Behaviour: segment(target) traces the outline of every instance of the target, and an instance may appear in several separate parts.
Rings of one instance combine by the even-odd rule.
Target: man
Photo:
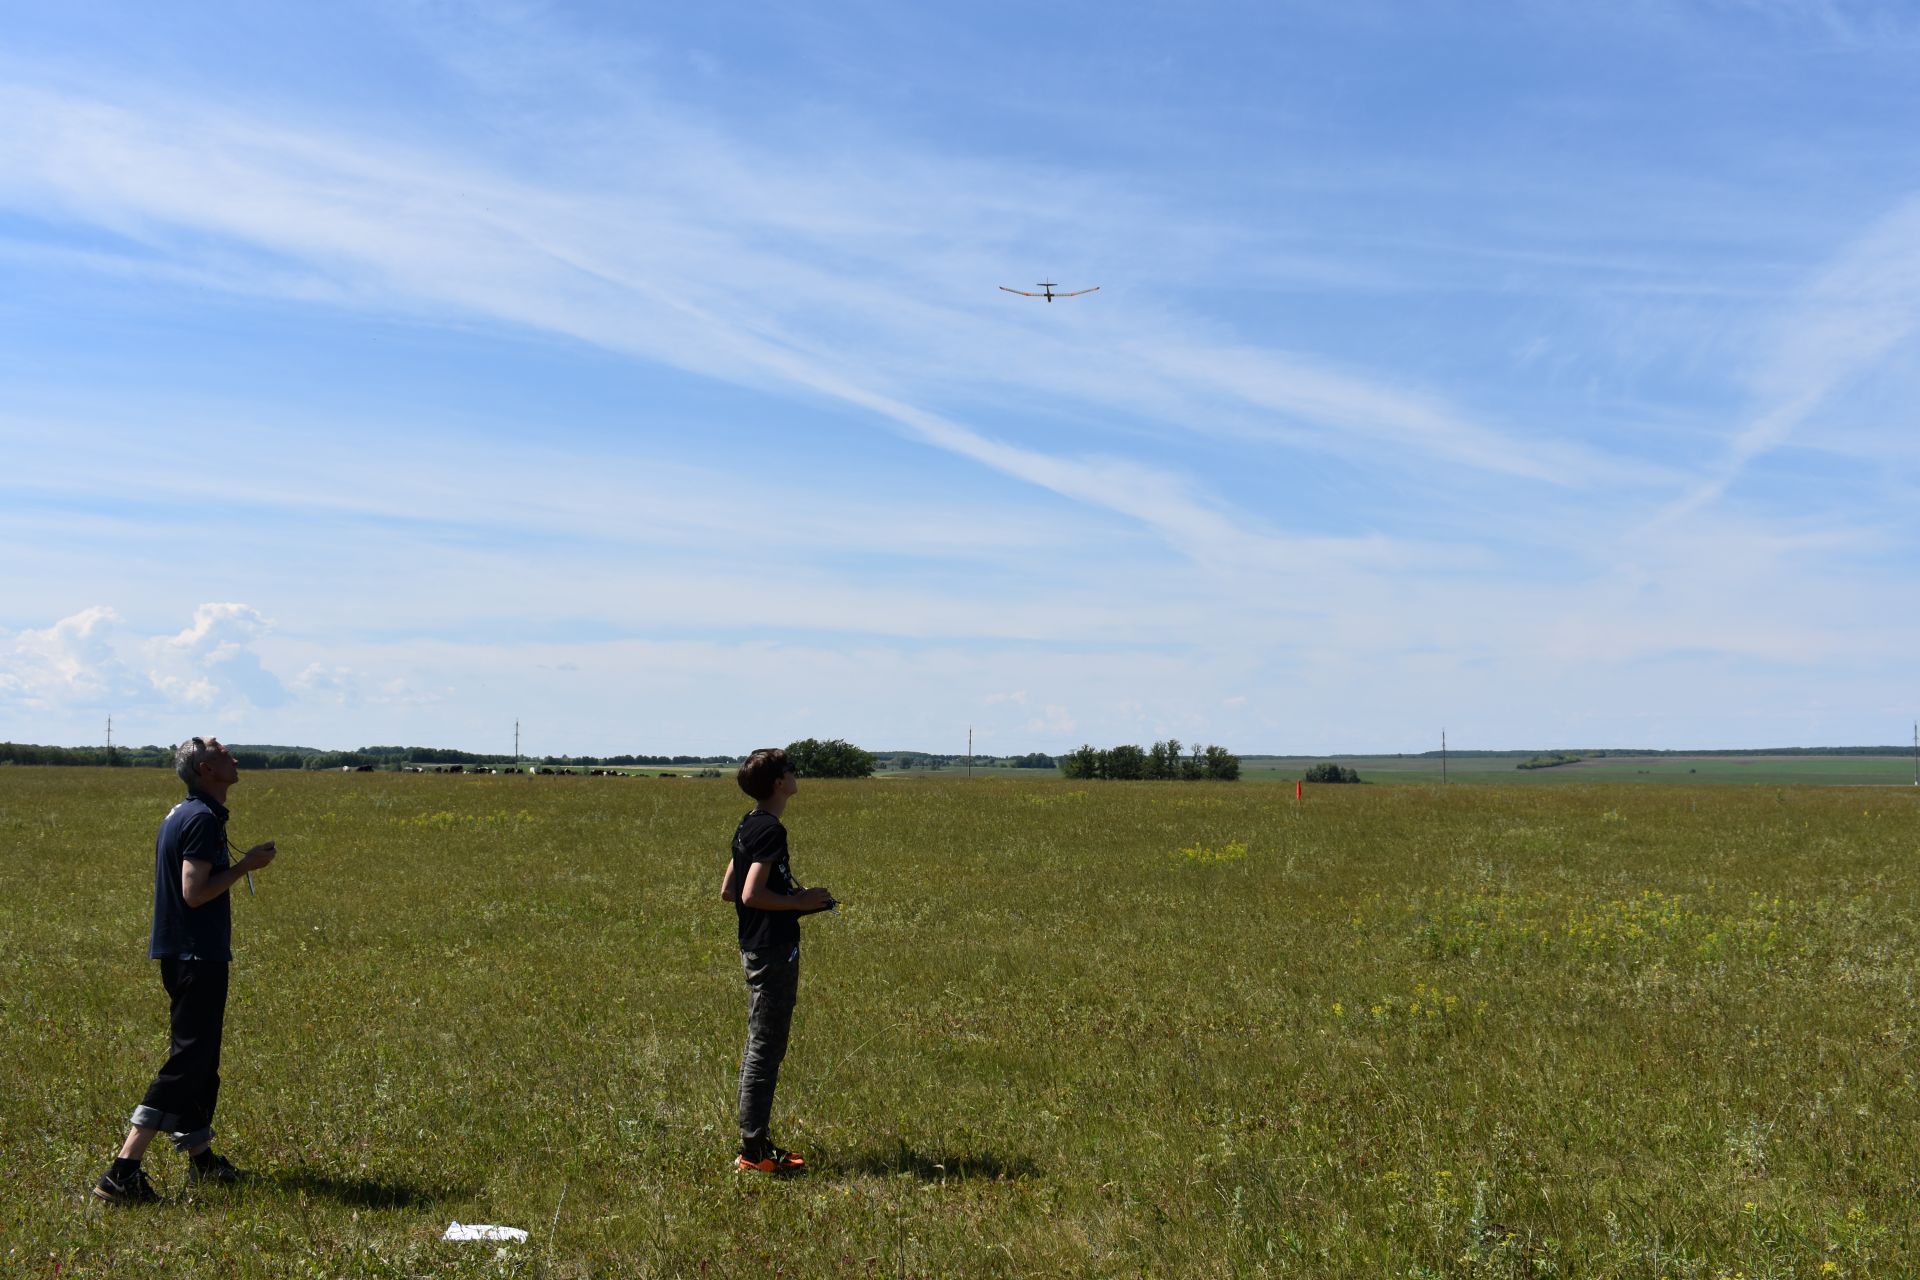
[[[802,1156],[775,1146],[769,1133],[771,1106],[787,1044],[796,997],[799,968],[799,916],[833,908],[835,901],[825,888],[803,889],[792,880],[788,864],[787,836],[779,818],[798,788],[798,772],[782,749],[766,748],[754,751],[737,772],[737,783],[757,803],[737,827],[721,889],[722,899],[736,904],[739,946],[749,994],[748,1034],[740,1072],[737,1103],[741,1143],[735,1170],[772,1174],[798,1173],[806,1167]]]
[[[177,747],[175,769],[189,793],[163,820],[156,841],[154,911],[149,956],[158,962],[170,1003],[170,1055],[131,1117],[131,1127],[116,1159],[92,1190],[95,1198],[110,1204],[148,1203],[159,1199],[140,1163],[155,1133],[166,1131],[176,1148],[189,1156],[188,1184],[238,1182],[243,1174],[211,1149],[212,1123],[220,1080],[218,1071],[231,955],[229,890],[249,874],[272,863],[277,849],[271,841],[254,846],[236,863],[229,864],[226,797],[240,774],[233,756],[217,738],[193,737]]]

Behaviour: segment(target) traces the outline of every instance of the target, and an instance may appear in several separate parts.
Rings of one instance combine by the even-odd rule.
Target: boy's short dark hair
[[[783,748],[762,748],[754,750],[736,772],[736,780],[741,789],[757,802],[763,802],[771,796],[779,779],[796,769]]]

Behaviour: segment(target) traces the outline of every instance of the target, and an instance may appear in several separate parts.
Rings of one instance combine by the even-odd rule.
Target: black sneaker
[[[142,1167],[135,1164],[125,1168],[112,1167],[98,1180],[91,1193],[94,1199],[111,1205],[130,1205],[156,1203],[161,1198],[149,1181]]]
[[[190,1160],[186,1177],[188,1185],[234,1185],[245,1181],[249,1175],[244,1171],[237,1168],[223,1156],[209,1152]]]

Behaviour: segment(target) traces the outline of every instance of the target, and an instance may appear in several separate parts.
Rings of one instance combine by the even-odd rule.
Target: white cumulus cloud
[[[277,677],[265,669],[253,647],[271,625],[252,607],[237,603],[209,603],[197,607],[192,625],[175,635],[152,639],[146,646],[151,684],[170,700],[197,707],[211,707],[241,699],[259,708],[283,705],[288,699],[287,689]]]
[[[62,619],[45,629],[20,631],[8,641],[0,637],[0,700],[17,701],[28,708],[110,706],[139,697],[141,682],[120,657],[124,621],[114,609],[99,604]]]
[[[247,604],[200,605],[190,626],[175,634],[141,635],[112,606],[95,605],[41,628],[0,635],[0,703],[53,723],[66,714],[100,710],[120,714],[188,709],[223,712],[242,706],[277,707],[288,702],[287,689],[263,664],[255,646],[270,624]]]

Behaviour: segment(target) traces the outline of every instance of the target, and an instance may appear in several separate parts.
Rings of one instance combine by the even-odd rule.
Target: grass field
[[[151,1210],[103,1211],[84,1200],[164,1049],[164,1000],[146,950],[154,827],[175,793],[162,772],[1,768],[0,1023],[0,1272],[12,1276],[1367,1276],[1796,1277],[1918,1274],[1920,813],[1911,790],[1633,786],[1319,788],[1295,808],[1290,784],[1093,784],[939,778],[804,785],[788,814],[796,873],[843,896],[843,914],[806,923],[806,970],[775,1126],[816,1168],[795,1182],[740,1181],[730,1171],[733,1084],[745,1013],[729,910],[714,896],[725,842],[744,804],[729,782],[309,774],[249,775],[232,795],[236,840],[279,839],[282,856],[239,900],[219,1145],[261,1178],[240,1192],[189,1194],[164,1143],[148,1158],[170,1201]],[[525,1246],[441,1243],[451,1220],[527,1227]]]

